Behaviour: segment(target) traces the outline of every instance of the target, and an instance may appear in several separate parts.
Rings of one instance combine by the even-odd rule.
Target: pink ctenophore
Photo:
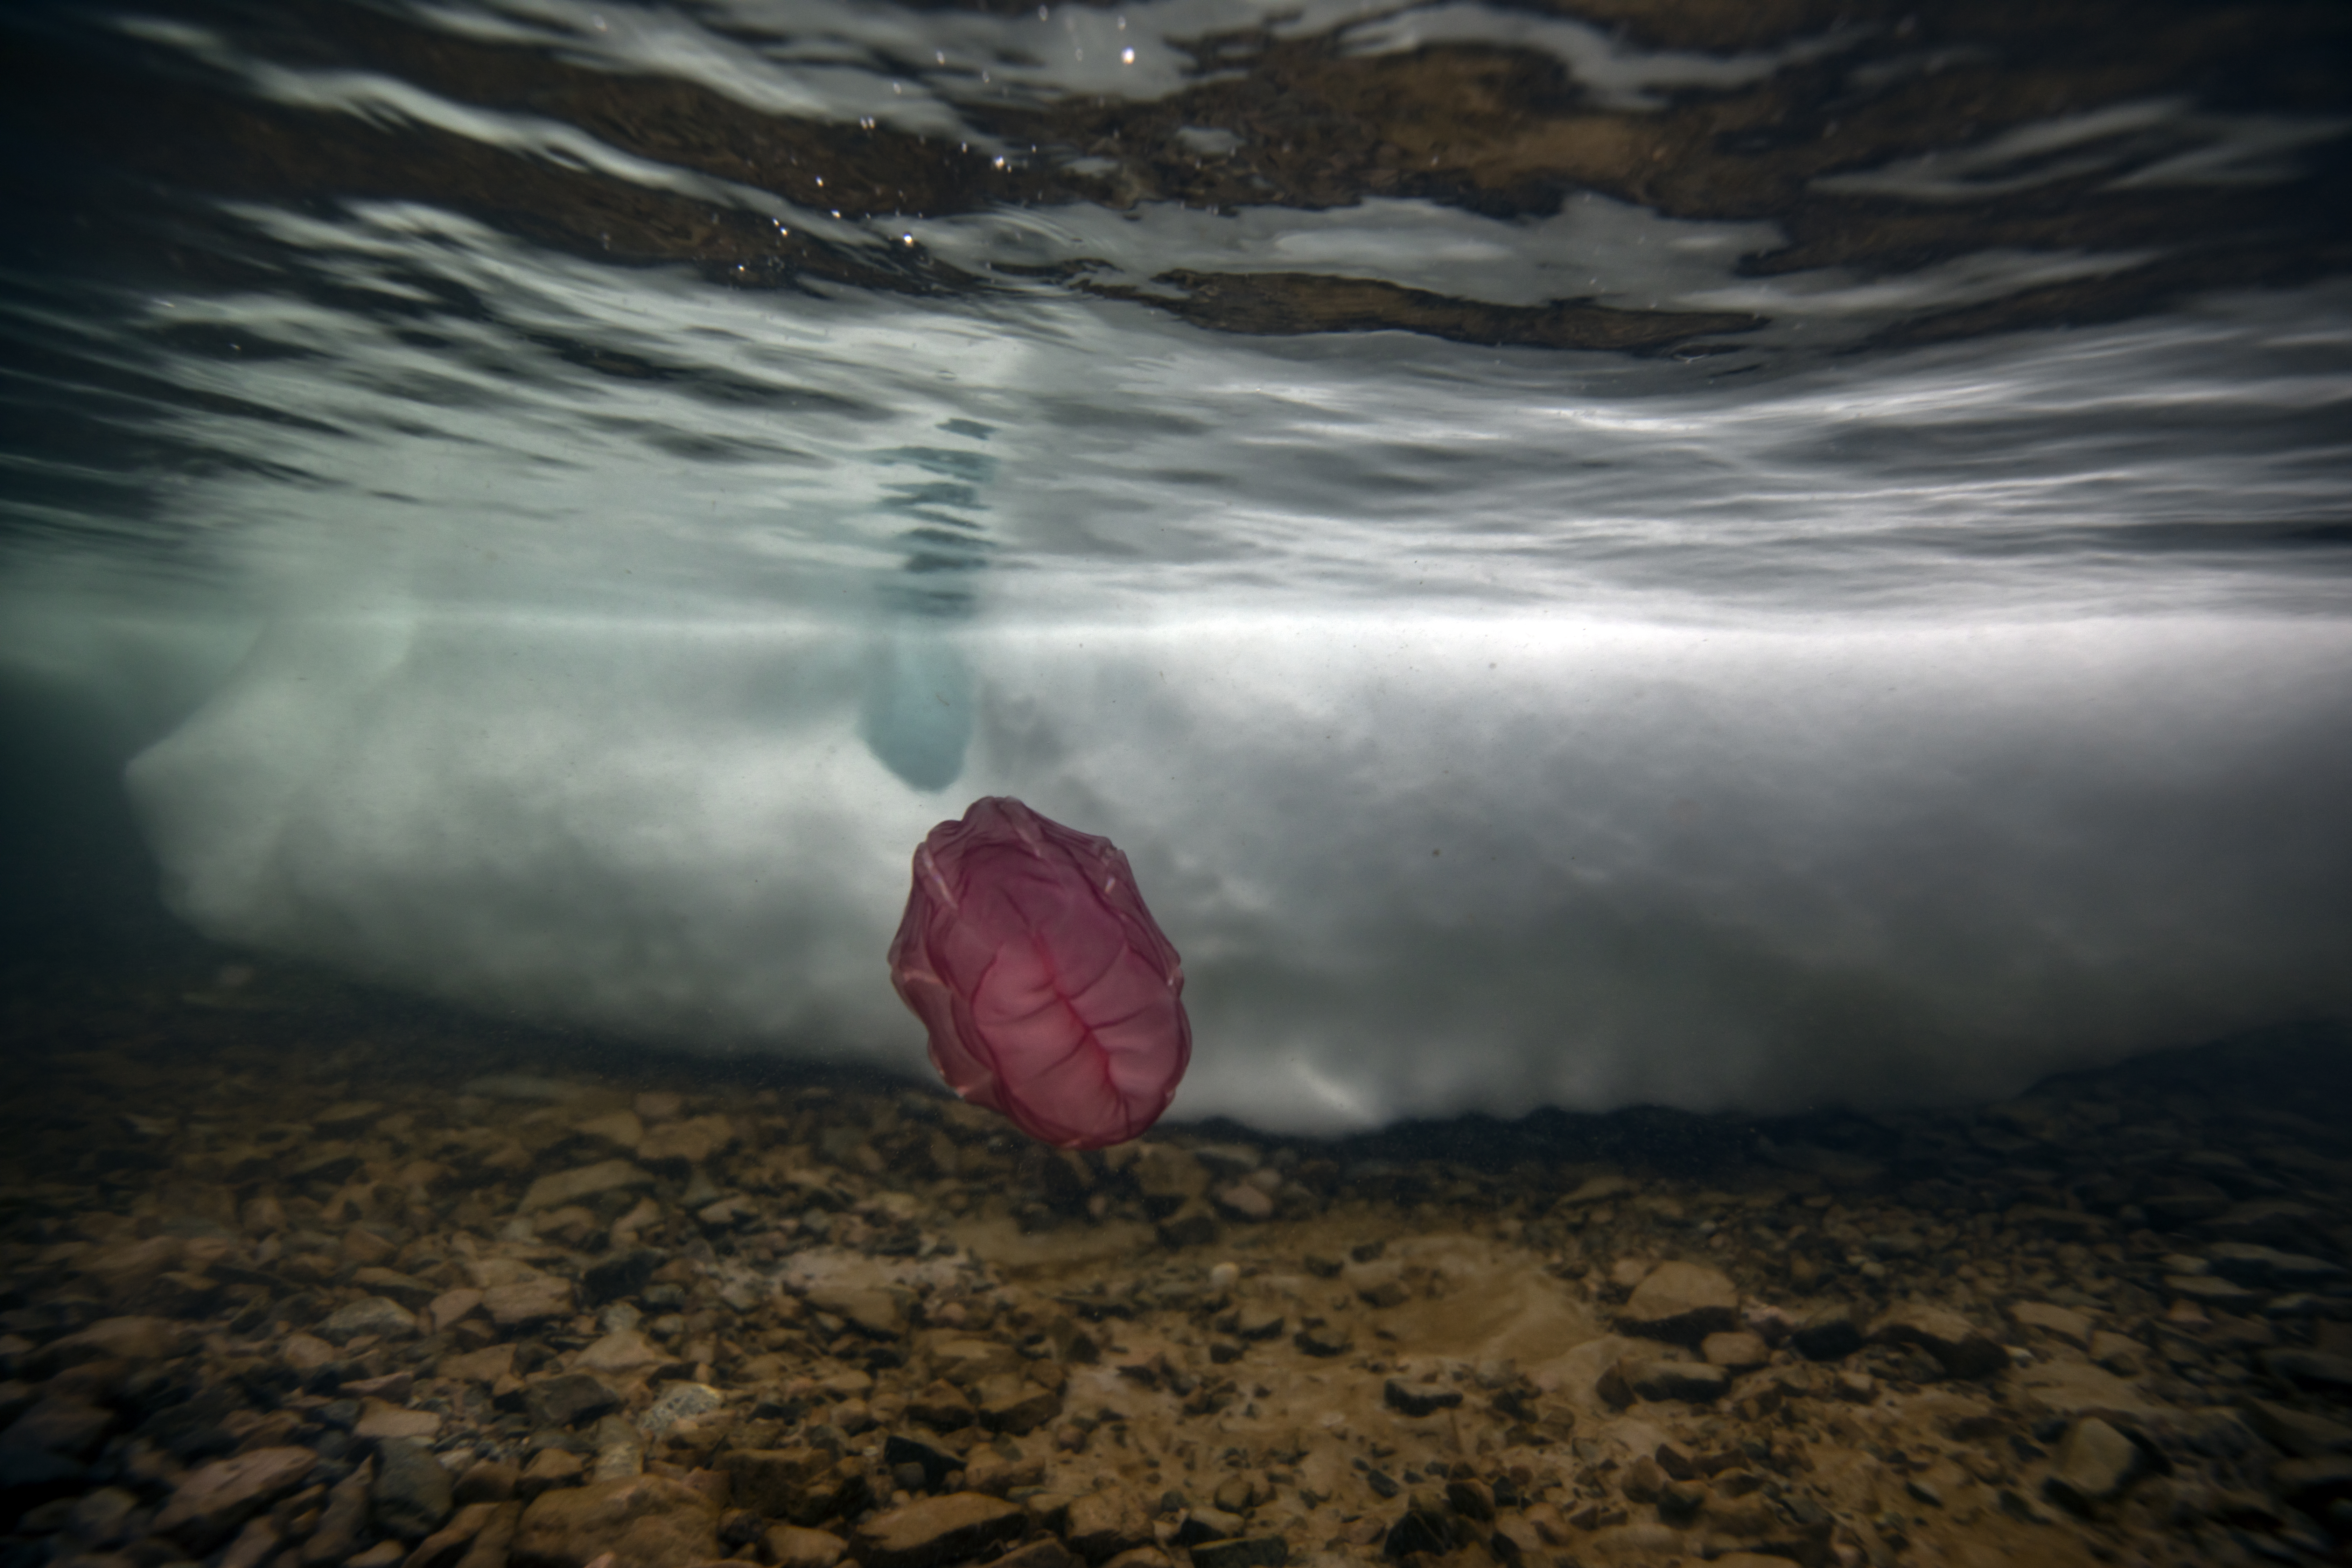
[[[974,801],[961,821],[936,825],[914,856],[912,891],[888,954],[895,988],[928,1029],[930,1058],[952,1090],[971,1103],[996,1110],[1043,1142],[1068,1149],[1097,1148],[1139,1137],[1165,1111],[1189,1063],[1191,1042],[1180,956],[1147,911],[1125,856],[1110,841],[1054,823],[1011,796]]]

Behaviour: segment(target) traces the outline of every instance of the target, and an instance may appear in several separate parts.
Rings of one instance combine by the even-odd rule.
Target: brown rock
[[[454,1500],[462,1505],[482,1502],[502,1503],[514,1497],[519,1478],[518,1468],[511,1462],[495,1459],[480,1459],[471,1466],[456,1480],[453,1490]]]
[[[1150,1521],[1132,1497],[1122,1489],[1115,1487],[1078,1497],[1070,1506],[1062,1536],[1068,1548],[1090,1563],[1098,1563],[1120,1552],[1152,1542]]]
[[[1216,1205],[1229,1215],[1247,1221],[1257,1222],[1271,1218],[1274,1212],[1273,1199],[1263,1188],[1252,1183],[1234,1183],[1215,1194]]]
[[[987,1545],[1017,1538],[1025,1530],[1026,1511],[1020,1506],[976,1492],[963,1492],[921,1500],[873,1516],[859,1526],[851,1540],[851,1552],[865,1568],[929,1568],[976,1556]]]
[[[2093,1328],[2091,1321],[2081,1313],[2062,1306],[2040,1301],[2014,1303],[2010,1309],[2011,1319],[2021,1326],[2043,1331],[2079,1348],[2088,1346]]]
[[[138,1362],[166,1359],[180,1354],[187,1345],[191,1331],[169,1319],[148,1316],[126,1316],[106,1319],[49,1342],[44,1352],[51,1363],[63,1368],[95,1359],[117,1359]]]
[[[510,1330],[526,1327],[570,1315],[573,1308],[573,1289],[571,1282],[556,1276],[541,1275],[492,1288],[484,1292],[484,1304],[499,1327]]]
[[[433,1298],[426,1307],[426,1316],[435,1332],[445,1332],[482,1307],[483,1292],[467,1287],[440,1293]]]
[[[107,1247],[79,1260],[78,1270],[109,1298],[129,1306],[161,1275],[180,1266],[186,1244],[176,1237],[158,1236],[137,1241]]]
[[[476,1351],[445,1355],[436,1365],[436,1373],[442,1377],[491,1383],[511,1374],[515,1346],[508,1343],[490,1346]]]
[[[646,1132],[637,1147],[638,1159],[648,1164],[666,1164],[677,1167],[699,1165],[736,1143],[738,1136],[730,1120],[722,1115],[711,1115],[661,1124]]]
[[[1707,1334],[1701,1342],[1700,1352],[1707,1363],[1735,1373],[1767,1364],[1770,1351],[1759,1335],[1746,1331],[1727,1331]]]
[[[1672,1260],[1659,1265],[1643,1278],[1619,1315],[1619,1323],[1627,1332],[1695,1344],[1709,1334],[1737,1329],[1738,1297],[1730,1280],[1719,1269]]]
[[[369,1477],[363,1467],[336,1484],[329,1492],[318,1523],[299,1550],[299,1561],[310,1568],[340,1562],[350,1555],[367,1517]]]
[[[40,1399],[23,1412],[0,1436],[0,1454],[32,1453],[84,1458],[95,1450],[114,1421],[110,1412],[72,1393],[56,1393]]]
[[[542,1493],[523,1510],[509,1550],[509,1561],[519,1568],[582,1568],[610,1552],[612,1568],[682,1568],[719,1559],[716,1510],[702,1492],[682,1481],[656,1476],[634,1476]]]
[[[2328,1417],[2260,1400],[2249,1400],[2242,1410],[2249,1426],[2261,1436],[2288,1453],[2305,1458],[2334,1454],[2352,1453],[2352,1427]]]
[[[362,1414],[352,1430],[356,1436],[373,1441],[398,1438],[428,1440],[438,1433],[443,1418],[438,1415],[427,1410],[411,1410],[379,1400],[368,1400],[363,1403]]]
[[[546,1448],[532,1456],[517,1480],[517,1494],[528,1501],[555,1488],[568,1487],[576,1482],[587,1467],[581,1456],[559,1448]]]
[[[288,1446],[257,1450],[202,1465],[182,1476],[153,1525],[154,1533],[170,1536],[200,1553],[227,1539],[247,1517],[294,1489],[317,1463],[317,1454],[306,1447]]]
[[[971,1401],[952,1384],[941,1378],[919,1391],[908,1400],[906,1409],[908,1418],[942,1432],[957,1430],[972,1423],[976,1413]]]
[[[2131,1439],[2104,1421],[2090,1416],[2077,1421],[2069,1428],[2053,1461],[2053,1470],[2043,1485],[2051,1498],[2079,1512],[2088,1512],[2095,1505],[2118,1494],[2135,1479],[2144,1468],[2144,1458]]]
[[[509,1500],[497,1504],[488,1521],[474,1538],[455,1568],[507,1568],[513,1539],[524,1510],[522,1502]]]
[[[1722,1397],[1731,1385],[1728,1372],[1717,1365],[1658,1357],[1628,1356],[1620,1361],[1617,1373],[1635,1396],[1647,1402],[1675,1401],[1708,1403]]]
[[[594,1194],[614,1190],[652,1184],[653,1175],[627,1160],[615,1159],[539,1177],[527,1191],[519,1206],[519,1213],[529,1214],[541,1209],[560,1207]]]
[[[2286,1459],[2273,1467],[2270,1478],[2273,1489],[2295,1505],[2314,1513],[2328,1512],[2331,1504],[2339,1504],[2352,1498],[2352,1457],[2332,1456],[2323,1458]]]
[[[465,1555],[468,1546],[497,1512],[498,1504],[479,1501],[459,1509],[443,1527],[423,1540],[406,1557],[402,1568],[452,1568]]]
[[[973,1338],[956,1338],[935,1344],[930,1351],[931,1361],[940,1378],[961,1388],[970,1388],[992,1376],[1021,1373],[1024,1364],[1021,1356],[1010,1346],[996,1342]]]
[[[1148,1213],[1154,1218],[1162,1218],[1206,1194],[1211,1178],[1206,1168],[1188,1152],[1162,1144],[1148,1143],[1138,1146],[1132,1172]]]
[[[1075,1568],[1078,1561],[1060,1542],[1049,1535],[1043,1536],[1014,1548],[994,1561],[990,1568]],[[1124,1553],[1112,1561],[1123,1562],[1152,1549],[1145,1546]]]
[[[1950,1377],[1979,1378],[2009,1367],[2008,1352],[1958,1314],[1937,1308],[1908,1303],[1895,1306],[1879,1317],[1867,1332],[1871,1343],[1916,1345],[1925,1349]]]
[[[887,1289],[840,1285],[822,1285],[812,1288],[803,1299],[810,1309],[839,1318],[877,1337],[896,1338],[906,1332],[907,1321],[904,1308],[897,1295]]]
[[[765,1556],[772,1568],[834,1568],[845,1552],[847,1544],[842,1538],[827,1531],[788,1525],[775,1525],[766,1530],[761,1540]]]
[[[1062,1413],[1063,1402],[1059,1393],[1030,1383],[1012,1384],[996,1387],[986,1391],[977,1408],[980,1424],[989,1430],[1020,1436],[1055,1418]]]
[[[638,1330],[629,1329],[611,1331],[582,1352],[574,1365],[579,1370],[623,1376],[665,1363],[672,1358],[654,1347]]]
[[[781,1449],[731,1449],[718,1456],[715,1462],[730,1479],[731,1498],[737,1506],[751,1510],[764,1517],[781,1519],[801,1526],[812,1526],[838,1510],[849,1495],[849,1480],[841,1474],[833,1455],[818,1448],[803,1447]]]

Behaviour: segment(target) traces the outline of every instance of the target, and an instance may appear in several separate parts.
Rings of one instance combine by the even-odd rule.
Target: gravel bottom
[[[215,958],[185,975],[15,977],[0,1153],[0,1568],[59,1562],[96,1568],[685,1568],[688,1565],[1278,1568],[1288,1563],[1861,1564],[2344,1563],[2352,1535],[2352,1103],[2341,1033],[2292,1032],[2051,1081],[2016,1101],[1960,1110],[1759,1121],[1652,1111],[1437,1123],[1330,1143],[1181,1126],[1099,1154],[1055,1153],[929,1089],[778,1067],[601,1049]]]

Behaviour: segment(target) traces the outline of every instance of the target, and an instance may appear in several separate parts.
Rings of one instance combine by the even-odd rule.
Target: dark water
[[[977,794],[1011,793],[1123,844],[1187,961],[1204,1047],[1181,1112],[1328,1130],[1470,1109],[1758,1108],[1969,1099],[2146,1049],[2352,1011],[2352,628],[2345,621],[2352,361],[2352,53],[2336,8],[1199,5],[1112,7],[600,5],[16,6],[5,17],[0,659],[10,681],[21,923],[35,931],[164,906],[206,935],[516,1015],[638,1039],[919,1065],[878,963],[916,838]]]

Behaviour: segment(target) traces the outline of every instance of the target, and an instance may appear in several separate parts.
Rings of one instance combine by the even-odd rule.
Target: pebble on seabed
[[[1455,1553],[1515,1568],[1699,1558],[1723,1563],[2320,1562],[2352,1538],[2352,1141],[2346,1118],[2240,1091],[2235,1061],[2116,1068],[1984,1110],[1749,1127],[1696,1117],[1664,1169],[1623,1118],[1485,1131],[1444,1158],[1360,1144],[1193,1142],[1182,1129],[1084,1157],[1029,1147],[992,1118],[918,1090],[601,1087],[540,1062],[443,1071],[482,1041],[320,1047],[318,1024],[160,1016],[106,1049],[28,1045],[12,1058],[0,1326],[0,1563],[236,1568],[679,1568],[733,1561],[791,1568],[933,1568],[972,1560],[1031,1568],[1256,1568]]]

